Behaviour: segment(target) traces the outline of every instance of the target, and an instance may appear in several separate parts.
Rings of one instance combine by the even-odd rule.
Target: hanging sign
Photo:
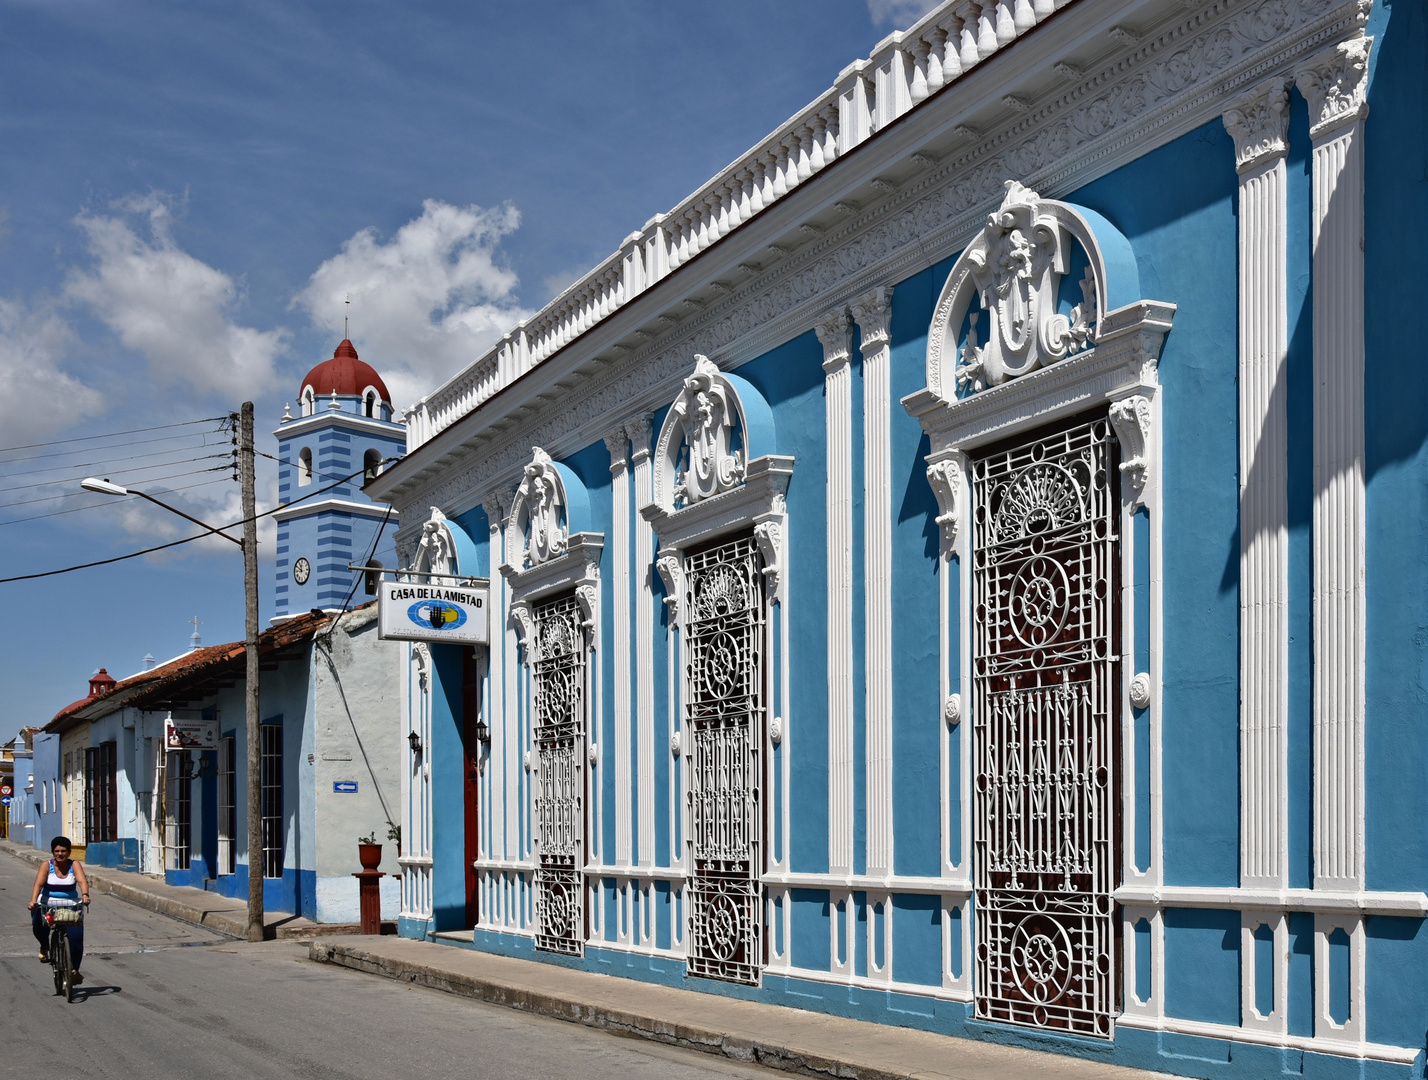
[[[165,746],[167,750],[174,751],[200,749],[216,749],[218,745],[218,720],[188,719],[171,716],[165,720]]]
[[[379,597],[379,638],[386,640],[445,642],[485,645],[489,643],[489,584],[484,581],[471,584],[422,584],[381,581]]]

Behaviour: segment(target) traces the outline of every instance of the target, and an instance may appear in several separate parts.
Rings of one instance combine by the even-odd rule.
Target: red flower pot
[[[359,860],[364,871],[377,871],[382,855],[382,844],[371,844],[359,843]]]

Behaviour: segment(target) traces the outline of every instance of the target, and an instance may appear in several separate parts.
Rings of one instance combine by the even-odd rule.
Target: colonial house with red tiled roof
[[[44,729],[43,738],[58,739],[56,804],[59,823],[84,850],[87,863],[164,876],[165,881],[243,898],[248,892],[244,643],[234,642],[200,648],[117,682],[102,669],[90,682],[90,694],[60,710]],[[314,611],[281,621],[260,635],[260,726],[264,907],[330,923],[357,921],[357,838],[373,832],[388,843],[383,869],[396,872],[398,851],[387,830],[398,819],[400,712],[396,698],[399,652],[378,639],[375,603],[339,614]],[[382,908],[394,918],[398,900],[396,879],[390,877]]]

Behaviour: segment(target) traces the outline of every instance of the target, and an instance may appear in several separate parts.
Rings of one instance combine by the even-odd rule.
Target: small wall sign
[[[354,780],[347,780],[343,781],[333,781],[333,788],[334,793],[357,793],[359,789],[358,782]]]

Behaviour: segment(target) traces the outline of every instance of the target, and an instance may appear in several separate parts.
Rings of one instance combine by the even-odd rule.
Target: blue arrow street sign
[[[8,808],[12,803],[13,797],[9,795],[4,796],[0,796],[0,806],[6,807]]]
[[[358,781],[333,781],[333,793],[358,793]]]

